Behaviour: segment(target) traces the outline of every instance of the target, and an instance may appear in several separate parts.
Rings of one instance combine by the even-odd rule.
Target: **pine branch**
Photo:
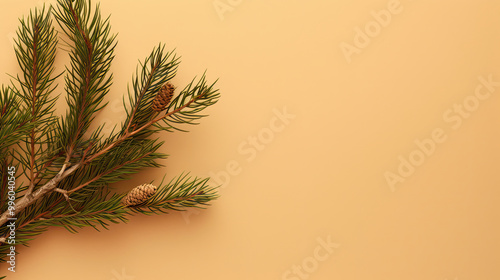
[[[205,72],[197,83],[195,85],[195,79],[184,88],[178,96],[174,98],[167,108],[166,113],[155,120],[163,122],[154,125],[157,129],[171,132],[175,130],[186,132],[186,130],[182,129],[178,126],[187,124],[192,125],[197,125],[198,120],[207,116],[199,113],[217,102],[220,96],[217,89],[214,88],[215,82],[208,87],[205,74]]]
[[[45,231],[48,226],[59,226],[64,227],[73,233],[77,232],[76,228],[80,228],[90,226],[99,231],[98,225],[106,229],[110,223],[127,222],[126,216],[132,213],[153,214],[166,213],[169,211],[182,211],[189,207],[202,208],[209,205],[209,202],[217,198],[216,189],[208,186],[208,179],[191,178],[188,174],[183,174],[165,185],[161,181],[159,190],[150,198],[145,203],[133,206],[126,206],[122,204],[124,195],[114,195],[108,198],[109,192],[91,197],[86,201],[76,201],[74,207],[68,207],[57,200],[48,207],[44,208],[50,210],[40,211],[43,207],[37,206],[38,212],[28,217],[21,218],[21,224],[17,230],[24,229],[22,242],[26,243],[35,236]]]
[[[130,132],[131,127],[140,127],[144,125],[154,117],[157,113],[151,109],[153,101],[159,91],[161,86],[170,80],[176,75],[177,67],[180,62],[178,57],[172,52],[165,52],[165,45],[160,45],[152,50],[152,52],[144,61],[140,63],[140,71],[136,68],[136,73],[132,80],[133,93],[129,91],[129,100],[132,108],[129,110],[126,105],[127,119],[121,133],[122,135]]]
[[[56,20],[69,38],[73,45],[70,52],[71,68],[67,68],[66,83],[67,101],[69,109],[64,120],[60,122],[60,141],[65,148],[69,160],[78,148],[84,147],[97,139],[84,140],[83,136],[89,127],[97,112],[106,106],[102,104],[103,98],[107,94],[112,83],[112,74],[109,74],[110,66],[114,58],[115,39],[117,35],[111,35],[109,19],[102,19],[98,4],[93,10],[90,1],[78,0],[58,0],[59,5],[55,14]]]
[[[16,41],[15,51],[18,63],[22,72],[22,77],[17,76],[16,80],[20,86],[14,86],[21,96],[26,107],[29,108],[31,115],[31,123],[35,125],[31,130],[25,142],[26,147],[20,147],[24,153],[28,158],[24,158],[23,154],[18,153],[27,165],[24,172],[29,180],[30,184],[27,194],[31,194],[34,188],[35,175],[40,168],[39,164],[44,148],[45,141],[43,136],[53,129],[54,119],[53,114],[56,98],[51,98],[50,95],[54,90],[53,81],[58,77],[53,75],[54,71],[54,64],[57,41],[57,33],[52,26],[52,22],[50,18],[51,12],[51,7],[46,12],[45,7],[40,12],[37,8],[31,13],[27,19],[20,19],[21,26],[17,32],[18,37]]]
[[[215,104],[219,95],[216,90],[212,89],[213,83],[208,89],[203,78],[197,86],[192,89],[188,86],[189,90],[185,90],[183,95],[182,102],[177,102],[176,109],[149,121],[140,127],[136,128],[131,132],[127,132],[119,137],[110,141],[107,145],[102,147],[99,151],[85,159],[84,163],[86,164],[106,154],[112,149],[127,139],[132,138],[147,129],[156,124],[160,121],[165,120],[165,122],[168,126],[168,119],[169,117],[180,123],[185,116],[199,118],[203,117],[199,115],[193,115],[209,106]],[[187,108],[192,110],[186,113],[182,111]],[[186,123],[194,124],[191,120],[187,119]],[[157,126],[163,130],[169,130],[161,126]],[[192,98],[187,102],[187,96]],[[177,116],[178,113],[184,116]]]
[[[57,35],[50,21],[51,9],[34,10],[27,19],[22,20],[16,43],[16,56],[23,74],[15,78],[19,86],[0,89],[0,165],[0,192],[0,208],[3,212],[0,218],[0,225],[4,225],[10,215],[5,208],[7,182],[3,171],[8,164],[25,166],[24,172],[30,181],[29,185],[16,187],[16,215],[19,226],[16,231],[17,244],[27,245],[30,240],[51,226],[63,226],[73,233],[82,227],[106,228],[111,223],[126,222],[126,216],[133,213],[149,214],[183,210],[187,207],[204,207],[217,197],[216,190],[208,185],[208,179],[191,178],[185,173],[164,186],[162,181],[156,193],[142,204],[133,206],[125,206],[122,202],[124,195],[110,195],[108,184],[127,179],[142,168],[162,166],[157,162],[167,156],[157,151],[165,143],[147,138],[160,131],[183,130],[180,125],[195,124],[204,116],[201,112],[218,101],[219,91],[206,82],[205,74],[197,81],[193,80],[169,103],[165,101],[164,106],[152,108],[153,102],[158,95],[161,87],[175,76],[180,61],[173,52],[165,52],[165,45],[159,45],[138,67],[132,81],[132,89],[128,91],[130,104],[125,107],[128,118],[117,133],[104,138],[101,125],[88,136],[87,131],[98,112],[104,108],[103,100],[112,83],[112,76],[109,72],[114,56],[116,35],[111,34],[109,20],[101,17],[98,4],[95,8],[87,0],[58,0],[58,8],[53,14],[69,40],[70,67],[66,67],[65,84],[66,100],[69,107],[64,117],[55,121],[53,114],[55,99],[49,96],[54,90],[54,63],[57,41]],[[0,242],[5,242],[7,227],[1,226],[0,231]],[[15,154],[9,149],[14,144],[18,145],[18,150]],[[0,244],[0,252],[4,249],[6,244]],[[173,91],[169,91],[169,101]],[[157,112],[166,107],[164,112]]]
[[[148,215],[153,214],[166,213],[170,211],[181,211],[188,207],[202,208],[208,205],[213,200],[217,198],[216,189],[209,186],[208,183],[209,178],[204,179],[196,178],[192,179],[187,172],[187,174],[182,174],[165,185],[163,185],[163,179],[155,194],[145,202],[141,204],[128,207],[134,212]]]

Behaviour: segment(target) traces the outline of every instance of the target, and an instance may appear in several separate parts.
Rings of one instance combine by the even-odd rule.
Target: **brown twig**
[[[61,150],[61,151],[53,156],[43,165],[41,169],[35,173],[34,179],[37,180],[39,181],[35,183],[35,185],[39,185],[38,184],[42,179],[42,178],[38,179],[38,177],[40,176],[41,172],[40,170],[44,170],[47,168],[52,165],[52,164],[56,159],[64,154],[64,151]]]
[[[60,181],[72,174],[76,170],[82,165],[81,161],[80,163],[76,164],[67,170],[66,171],[67,164],[65,163],[57,175],[44,185],[39,188],[31,194],[23,196],[16,204],[16,208],[13,212],[14,216],[21,211],[25,209],[25,208],[55,189]],[[0,225],[4,224],[8,221],[8,217],[11,216],[9,211],[5,211],[0,217]]]
[[[37,87],[38,71],[37,67],[38,61],[37,48],[38,44],[39,28],[37,24],[34,25],[33,50],[33,63],[32,76],[33,74],[32,81],[32,118],[31,123],[35,122],[36,107],[37,97]],[[35,128],[33,127],[30,133],[30,183],[29,187],[27,191],[27,195],[30,195],[32,193],[35,186],[34,179],[35,181],[35,140],[36,142],[35,135]]]
[[[64,197],[71,209],[76,213],[79,212],[75,210],[72,205],[70,201],[72,199],[69,196],[69,191],[58,188],[56,188],[55,187],[54,192],[58,192],[62,194],[63,194]]]

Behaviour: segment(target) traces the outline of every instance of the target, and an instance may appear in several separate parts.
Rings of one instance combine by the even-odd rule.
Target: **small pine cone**
[[[163,111],[170,102],[173,96],[174,92],[175,89],[173,85],[169,83],[166,83],[166,84],[162,86],[158,93],[153,101],[152,109],[158,112]]]
[[[124,200],[125,205],[128,206],[132,206],[140,204],[144,202],[149,198],[156,192],[157,188],[157,187],[151,184],[144,184],[139,186],[138,186],[131,190],[126,196]]]

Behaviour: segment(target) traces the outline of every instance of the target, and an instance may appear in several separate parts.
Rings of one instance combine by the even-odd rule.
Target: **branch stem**
[[[39,32],[39,28],[37,24],[34,25],[33,48],[33,56],[32,81],[32,118],[31,123],[35,122],[36,118],[37,89],[38,69],[38,57],[37,53]],[[32,193],[35,186],[34,182],[35,178],[35,147],[36,135],[35,128],[32,128],[30,134],[30,183],[29,187],[27,191],[27,195],[30,195]]]
[[[162,120],[171,115],[177,113],[190,105],[195,101],[203,96],[205,92],[194,97],[188,102],[182,106],[173,111],[167,113],[148,122],[147,123],[131,132],[125,132],[125,134],[120,137],[115,141],[111,143],[100,151],[94,154],[84,161],[85,164],[104,154],[114,147],[128,138],[135,135],[145,129],[149,127],[155,123]]]
[[[36,201],[55,189],[60,181],[72,174],[75,171],[83,164],[79,163],[66,170],[67,164],[66,162],[57,175],[44,185],[39,188],[31,194],[23,196],[16,204],[16,208],[13,212],[14,215],[11,215],[9,211],[5,211],[0,217],[0,225],[4,225],[8,220],[9,216],[14,216]]]

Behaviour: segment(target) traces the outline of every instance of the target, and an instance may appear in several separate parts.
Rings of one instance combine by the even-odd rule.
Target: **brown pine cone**
[[[124,200],[124,204],[128,206],[132,206],[140,204],[144,202],[149,198],[156,192],[157,188],[157,187],[151,184],[144,184],[139,186],[138,186],[131,190],[126,196]]]
[[[159,112],[164,110],[170,102],[172,100],[175,88],[171,83],[166,83],[166,84],[162,86],[158,93],[153,101],[152,108],[154,111]]]

